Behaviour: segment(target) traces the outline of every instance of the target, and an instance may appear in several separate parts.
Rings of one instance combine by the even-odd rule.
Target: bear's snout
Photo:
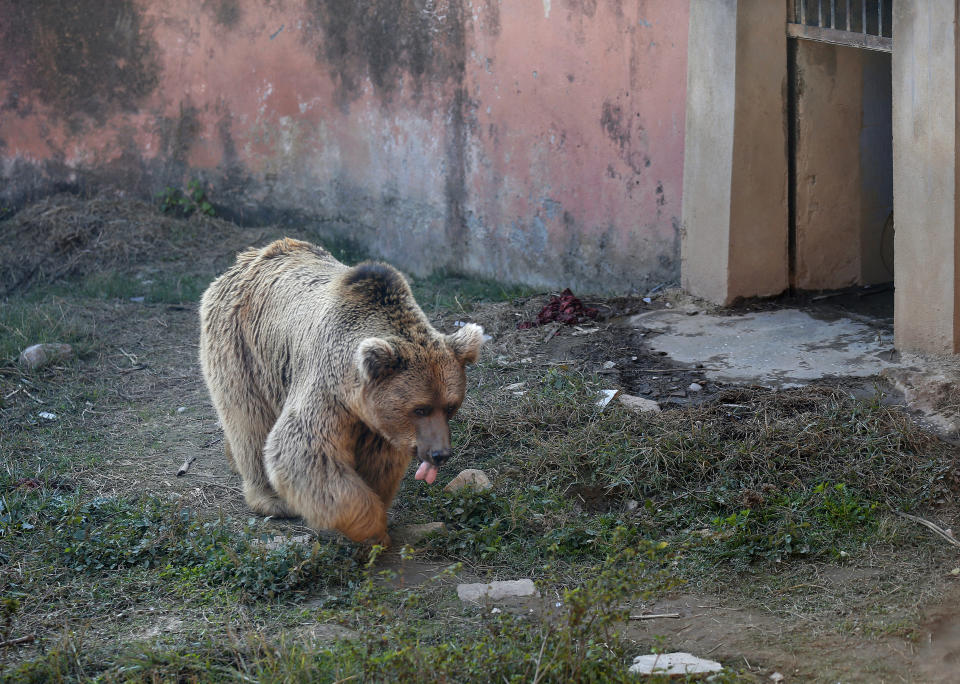
[[[433,465],[439,467],[451,457],[451,449],[441,449],[439,450],[435,450],[428,453],[428,458]]]

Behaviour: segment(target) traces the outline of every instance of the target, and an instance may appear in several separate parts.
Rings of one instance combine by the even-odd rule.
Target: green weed
[[[159,579],[189,582],[196,588],[226,588],[247,596],[268,598],[307,587],[337,586],[345,584],[356,567],[351,545],[316,542],[311,548],[300,544],[288,544],[269,550],[259,541],[255,529],[249,526],[240,532],[234,530],[226,519],[204,520],[191,510],[152,498],[134,501],[118,498],[97,498],[84,502],[77,496],[37,495],[10,498],[0,520],[0,537],[6,545],[43,552],[43,556],[63,573],[87,573],[102,576],[136,568],[156,571]]]
[[[195,213],[199,213],[209,216],[215,216],[215,209],[208,199],[205,188],[199,180],[193,179],[188,182],[186,191],[172,186],[166,187],[157,197],[159,208],[162,213],[183,217],[187,217]]]

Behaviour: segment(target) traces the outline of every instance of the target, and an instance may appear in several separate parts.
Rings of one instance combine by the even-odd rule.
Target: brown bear
[[[242,478],[245,498],[252,509],[264,515],[285,517],[300,515],[315,529],[337,529],[352,540],[389,544],[385,515],[413,455],[422,461],[415,478],[433,482],[442,463],[450,457],[449,421],[463,402],[466,386],[465,365],[476,360],[483,340],[483,329],[472,323],[447,336],[436,331],[419,308],[404,277],[388,264],[367,262],[348,268],[322,248],[306,242],[283,238],[263,248],[241,252],[235,264],[208,287],[201,300],[200,359],[204,378],[223,428],[226,456]]]

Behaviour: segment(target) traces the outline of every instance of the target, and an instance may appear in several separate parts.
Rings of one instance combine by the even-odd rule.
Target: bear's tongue
[[[438,468],[426,461],[422,461],[416,473],[415,478],[417,480],[426,480],[427,484],[432,484],[435,480],[438,474]]]

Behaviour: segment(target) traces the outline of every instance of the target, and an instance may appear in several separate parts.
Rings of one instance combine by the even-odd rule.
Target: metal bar
[[[802,25],[806,25],[806,0],[800,0],[800,16],[799,23]]]
[[[836,29],[836,21],[835,0],[830,0],[830,28]]]
[[[893,46],[893,40],[889,37],[881,37],[866,33],[850,32],[828,28],[822,28],[814,26],[805,26],[797,24],[787,24],[787,36],[791,38],[803,39],[832,44],[883,52],[892,52]]]
[[[868,34],[867,23],[867,0],[861,0],[862,14],[862,32],[865,36]]]
[[[883,7],[884,3],[883,0],[878,0],[878,25],[877,36],[883,36]]]
[[[823,13],[822,0],[817,0],[817,11],[818,13],[817,26],[823,28]]]
[[[846,0],[846,12],[845,16],[846,20],[846,29],[848,32],[851,31],[851,0]]]

